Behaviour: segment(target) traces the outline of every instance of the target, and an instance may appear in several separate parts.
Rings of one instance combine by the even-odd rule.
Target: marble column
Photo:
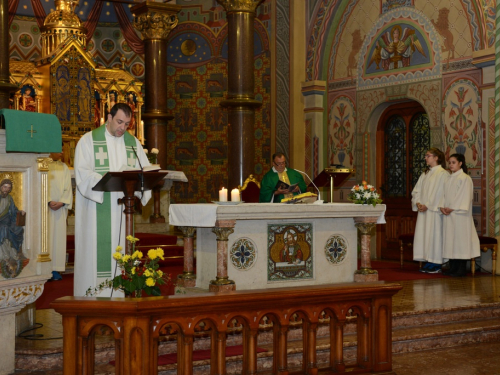
[[[10,83],[9,70],[9,27],[8,20],[9,16],[8,5],[8,0],[0,0],[0,109],[7,108],[9,107],[9,99],[10,93],[16,91],[17,87]]]
[[[217,235],[217,274],[216,279],[210,281],[209,290],[211,292],[223,292],[236,290],[236,286],[235,281],[229,280],[227,267],[228,257],[228,236],[234,232],[235,220],[218,220],[215,227],[211,230]]]
[[[260,101],[255,100],[254,89],[254,21],[256,14],[256,8],[263,0],[216,0],[226,9],[228,25],[228,94],[226,100],[221,102],[221,106],[227,108],[228,116],[228,188],[233,189],[242,184],[249,175],[254,173],[254,158],[255,154],[254,139],[255,109],[261,105]]]
[[[370,254],[370,250],[371,234],[376,224],[378,217],[354,217],[355,225],[361,234],[361,268],[355,271],[354,278],[354,282],[367,282],[378,281],[378,272],[371,268]]]
[[[179,227],[183,234],[184,244],[184,267],[182,275],[178,275],[177,285],[181,287],[196,287],[196,276],[193,271],[194,271],[194,235],[196,231],[196,227]]]
[[[167,86],[167,38],[170,32],[178,23],[177,13],[181,10],[181,6],[148,1],[144,1],[130,8],[135,17],[133,26],[142,33],[145,51],[144,57],[145,65],[145,110],[142,115],[145,125],[145,144],[148,149],[156,148],[160,151],[157,162],[165,170],[167,166],[167,122],[174,118],[166,112],[168,99]]]

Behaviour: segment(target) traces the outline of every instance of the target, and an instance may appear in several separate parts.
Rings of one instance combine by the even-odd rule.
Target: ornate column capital
[[[214,227],[213,229],[212,227],[212,232],[216,234],[217,240],[218,241],[228,241],[228,236],[234,232],[234,228],[228,227]]]
[[[260,4],[264,0],[216,0],[222,6],[223,6],[226,12],[250,12],[255,13],[256,9]]]
[[[134,25],[135,29],[141,32],[144,40],[151,39],[166,39],[172,29],[176,27],[178,22],[177,14],[181,9],[182,7],[178,5],[170,5],[156,2],[144,1],[131,8],[131,11],[134,15]]]
[[[196,231],[196,227],[181,226],[179,228],[183,234],[184,237],[187,238],[193,238]]]
[[[358,229],[362,235],[369,235],[373,229],[374,228],[375,228],[376,223],[355,223],[355,225]]]

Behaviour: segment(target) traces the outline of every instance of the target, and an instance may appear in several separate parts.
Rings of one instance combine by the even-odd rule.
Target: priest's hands
[[[56,202],[53,201],[49,202],[49,208],[55,211],[59,210],[65,204],[62,202]]]

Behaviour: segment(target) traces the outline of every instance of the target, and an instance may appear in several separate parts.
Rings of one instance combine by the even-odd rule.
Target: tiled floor
[[[410,311],[444,311],[466,306],[481,306],[500,303],[500,277],[484,276],[480,277],[454,278],[408,281],[401,282],[403,288],[393,299],[393,313],[398,314]],[[393,368],[395,373],[399,375],[444,374],[465,375],[500,374],[500,343],[485,343],[452,348],[401,354],[394,354],[393,359]],[[62,323],[61,316],[52,310],[37,310],[36,315],[36,322],[43,323],[43,327],[27,334],[34,333],[44,335],[36,340],[28,340],[24,338],[16,338],[16,353],[21,354],[26,351],[38,350],[48,352],[54,351],[62,347]],[[100,339],[100,343],[106,345],[112,338],[104,336]],[[16,374],[42,374],[45,372],[16,372]]]

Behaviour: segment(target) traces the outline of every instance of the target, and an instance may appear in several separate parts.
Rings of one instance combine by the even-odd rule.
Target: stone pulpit
[[[15,358],[16,313],[36,300],[42,293],[44,284],[51,276],[52,270],[50,252],[47,239],[48,183],[47,175],[49,159],[48,152],[61,152],[61,127],[56,117],[51,115],[3,109],[0,113],[0,260],[0,318],[2,322],[0,333],[0,374],[8,374],[14,372]]]

